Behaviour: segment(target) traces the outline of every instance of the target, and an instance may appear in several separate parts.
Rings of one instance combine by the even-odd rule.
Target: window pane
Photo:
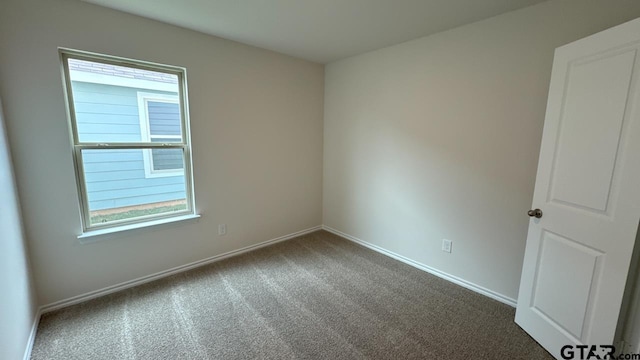
[[[182,149],[152,149],[153,165],[153,170],[156,171],[183,169],[183,160]]]
[[[76,59],[68,59],[69,73],[79,142],[143,142],[150,141],[150,132],[151,128],[167,135],[181,135],[180,124],[180,113],[178,77],[173,74]],[[149,117],[156,120],[152,127]],[[147,110],[147,103],[154,104]]]
[[[124,150],[102,149],[82,150],[82,163],[83,167],[88,206],[90,226],[122,221],[151,216],[164,215],[186,210],[187,208],[185,178],[183,171],[173,172],[169,176],[149,177],[145,168],[144,154],[153,149],[128,149]],[[183,167],[183,157],[180,153],[180,166]],[[159,149],[163,150],[177,150],[175,149]]]
[[[149,100],[146,102],[147,106],[149,125],[149,132],[151,137],[158,136],[169,135],[181,137],[180,111],[178,103]]]

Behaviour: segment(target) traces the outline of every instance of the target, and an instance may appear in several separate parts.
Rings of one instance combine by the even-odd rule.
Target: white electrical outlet
[[[451,253],[452,249],[452,241],[447,239],[443,239],[442,244],[442,251],[449,253]]]
[[[218,229],[218,235],[221,235],[219,236],[225,235],[227,231],[226,226],[226,224],[219,224]]]

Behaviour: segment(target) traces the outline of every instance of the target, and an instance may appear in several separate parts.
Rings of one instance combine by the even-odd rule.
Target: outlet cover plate
[[[452,241],[447,239],[443,239],[442,244],[442,251],[449,253],[451,253],[452,247]]]

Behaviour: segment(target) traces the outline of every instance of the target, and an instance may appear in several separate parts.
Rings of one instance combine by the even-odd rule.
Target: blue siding
[[[106,150],[88,150],[83,152],[83,164],[90,211],[99,210],[182,199],[186,198],[184,176],[146,177],[144,167],[143,150]],[[140,125],[137,92],[154,92],[149,90],[79,82],[72,82],[73,92],[79,138],[83,141],[93,142],[120,141],[138,141],[142,139]],[[169,94],[165,92],[156,92],[160,94]],[[175,131],[167,127],[166,131]]]

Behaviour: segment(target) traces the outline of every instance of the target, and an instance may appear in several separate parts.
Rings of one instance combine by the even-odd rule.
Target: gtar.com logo
[[[561,355],[563,359],[571,360],[572,359],[588,360],[615,359],[615,347],[612,345],[566,345],[561,348]]]

